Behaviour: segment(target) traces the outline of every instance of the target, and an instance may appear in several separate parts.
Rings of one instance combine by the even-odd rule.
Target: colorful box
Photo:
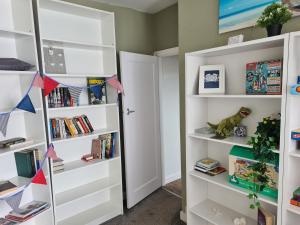
[[[282,60],[275,60],[271,61],[267,61],[250,63],[246,65],[246,94],[253,95],[258,94],[273,95],[277,95],[281,94],[282,86]]]
[[[293,140],[300,141],[300,129],[298,129],[291,132],[291,139]]]
[[[250,148],[240,147],[235,145],[231,150],[229,158],[229,182],[240,187],[248,189],[254,191],[260,192],[260,194],[268,196],[277,199],[278,195],[278,166],[279,158],[277,157],[275,161],[268,164],[268,176],[270,177],[270,181],[266,187],[262,190],[260,190],[260,186],[256,183],[254,179],[251,175],[253,171],[248,167],[255,163],[254,157],[253,153]]]

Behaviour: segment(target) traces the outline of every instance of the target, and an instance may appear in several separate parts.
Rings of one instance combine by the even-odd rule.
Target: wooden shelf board
[[[82,160],[78,160],[70,162],[65,163],[64,166],[64,170],[60,171],[56,173],[54,173],[54,176],[58,176],[63,175],[67,173],[72,172],[75,170],[90,166],[96,165],[100,163],[104,163],[109,162],[114,160],[118,160],[121,158],[118,156],[115,157],[110,159],[101,159],[95,160],[88,162],[86,162]]]
[[[52,139],[52,143],[55,144],[62,143],[70,141],[73,141],[81,139],[90,138],[105,134],[114,133],[116,133],[120,131],[116,129],[98,129],[100,130],[96,130],[92,133],[87,134],[83,134],[77,135],[73,137],[61,138],[56,139]]]
[[[47,76],[55,78],[55,77],[66,78],[81,78],[94,77],[109,78],[113,76],[114,75],[116,74],[95,74],[91,73],[81,74],[74,74],[70,73],[72,74],[46,74]]]
[[[205,140],[213,142],[221,143],[229,145],[234,145],[242,147],[252,148],[252,146],[248,144],[250,137],[236,137],[234,136],[223,139],[219,139],[213,138],[212,137],[216,135],[212,134],[202,134],[195,133],[187,135],[189,136],[189,137],[198,139]],[[273,150],[273,152],[278,154],[281,152],[278,150]]]
[[[26,144],[26,143],[23,145],[19,145],[19,147],[13,148],[15,147],[9,148],[0,149],[0,156],[7,155],[5,154],[10,154],[21,151],[26,149],[38,147],[39,146],[47,144],[44,142],[46,141],[41,140],[37,140],[32,143]]]
[[[188,97],[195,98],[237,98],[254,99],[281,99],[282,97],[282,95],[248,95],[244,94],[230,95],[224,94],[226,95],[210,94],[203,94],[201,95],[191,95]]]
[[[214,225],[231,225],[233,224],[233,220],[238,217],[238,218],[245,217],[246,219],[247,225],[257,225],[257,222],[254,220],[231,209],[221,205],[211,200],[207,199],[192,207],[190,210],[191,212],[205,220]]]
[[[71,202],[78,199],[84,198],[92,194],[104,191],[111,188],[121,185],[121,183],[120,178],[109,177],[105,177],[97,181],[89,183],[83,185],[63,192],[58,193],[57,192],[55,196],[56,200],[56,204],[58,208],[63,205]]]
[[[228,180],[228,174],[227,172],[214,176],[210,176],[197,171],[191,171],[190,174],[190,176],[209,182],[209,183],[217,185],[226,189],[229,190],[233,191],[246,196],[250,193],[250,190],[249,190],[230,184]],[[276,206],[278,205],[276,200],[272,199],[272,198],[261,195],[259,195],[259,200],[266,203]]]
[[[102,224],[102,223],[119,215],[122,213],[121,206],[119,203],[110,202],[106,202],[106,203],[101,204],[93,208],[87,209],[87,210],[72,217],[62,220],[58,221],[58,225],[90,225],[94,224],[94,225],[98,224]]]
[[[0,75],[32,75],[32,76],[36,74],[38,72],[36,71],[18,71],[4,70],[0,70]]]
[[[0,28],[0,37],[9,38],[17,38],[15,39],[24,38],[33,38],[34,36],[34,34],[30,32],[17,31],[17,30],[10,29]]]
[[[300,207],[295,206],[291,205],[289,205],[287,209],[287,211],[288,211],[295,214],[300,215]]]
[[[112,104],[107,104],[91,105],[85,105],[69,107],[64,107],[52,108],[48,108],[48,110],[51,114],[51,112],[55,112],[60,111],[58,112],[65,111],[77,110],[86,109],[96,109],[100,108],[109,107],[118,106],[118,104],[116,103],[110,103]]]
[[[49,46],[65,48],[76,48],[88,50],[96,50],[111,49],[115,50],[115,46],[113,45],[109,45],[97,43],[93,43],[83,42],[74,41],[59,39],[54,39],[42,38],[43,46]]]

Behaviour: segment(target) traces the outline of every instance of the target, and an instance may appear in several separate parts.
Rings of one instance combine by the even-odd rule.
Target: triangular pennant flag
[[[30,98],[28,94],[19,102],[19,103],[16,107],[16,108],[21,109],[25,111],[32,112],[32,113],[36,113],[35,109]]]
[[[79,103],[79,97],[81,93],[83,88],[79,87],[68,87],[68,89],[72,98],[72,99],[76,101],[76,103]]]
[[[48,96],[51,92],[53,90],[60,84],[56,81],[47,76],[45,76],[44,79],[44,96]]]
[[[102,85],[95,85],[90,87],[91,90],[94,94],[97,99],[101,100],[103,95],[102,90]]]
[[[37,184],[47,185],[47,182],[44,174],[42,169],[39,169],[38,171],[32,180],[32,183]]]
[[[43,90],[44,86],[44,81],[42,77],[41,78],[40,74],[37,73],[34,79],[33,84],[34,87],[42,88]]]
[[[47,152],[48,157],[52,159],[53,160],[58,160],[59,158],[57,156],[56,152],[55,152],[53,144],[51,144],[48,149],[48,154]]]
[[[117,93],[121,93],[124,94],[124,90],[123,86],[119,81],[117,75],[114,75],[114,76],[108,79],[107,82],[109,84],[119,92]]]
[[[13,210],[18,211],[21,201],[23,194],[23,190],[21,191],[20,192],[13,195],[5,199],[5,200],[7,203]]]
[[[6,136],[8,122],[10,117],[10,113],[6,113],[4,114],[0,114],[0,132],[4,135],[2,136]]]

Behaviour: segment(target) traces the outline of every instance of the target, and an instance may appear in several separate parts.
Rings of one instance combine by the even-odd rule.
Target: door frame
[[[171,48],[154,52],[154,56],[157,56],[158,58],[159,81],[159,107],[161,110],[162,97],[160,93],[162,93],[162,76],[163,72],[162,67],[162,58],[166,57],[177,56],[179,57],[179,47],[175,47]],[[165,162],[164,151],[165,153],[164,144],[164,137],[162,136],[163,132],[163,126],[161,118],[162,118],[162,113],[160,109],[160,138],[161,158],[162,182],[162,186],[163,186],[170,182],[170,181],[166,179],[166,175],[164,170]]]

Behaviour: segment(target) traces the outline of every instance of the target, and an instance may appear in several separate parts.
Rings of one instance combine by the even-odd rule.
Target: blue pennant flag
[[[32,112],[32,113],[36,113],[35,109],[28,94],[27,94],[16,107],[16,108],[21,109],[25,111]]]
[[[94,94],[96,98],[101,100],[103,95],[102,90],[102,85],[95,85],[90,87],[91,90]]]
[[[7,204],[15,211],[18,211],[20,204],[20,203],[22,199],[23,194],[23,190],[18,193],[15,193],[17,194],[11,196],[6,199]]]

